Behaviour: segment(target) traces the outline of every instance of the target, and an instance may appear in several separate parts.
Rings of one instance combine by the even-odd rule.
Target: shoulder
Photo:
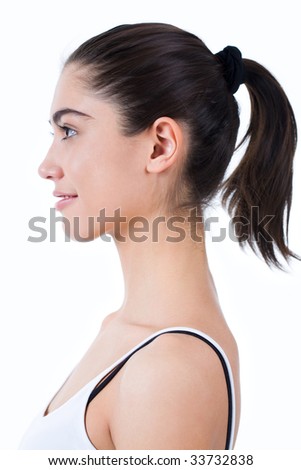
[[[120,383],[118,402],[118,406],[112,420],[111,427],[112,436],[115,444],[119,449],[188,449],[221,447],[215,441],[217,437],[216,426],[220,423],[222,428],[226,427],[227,417],[227,394],[222,366],[216,352],[207,344],[198,338],[186,334],[168,333],[160,336],[132,356],[125,366]]]

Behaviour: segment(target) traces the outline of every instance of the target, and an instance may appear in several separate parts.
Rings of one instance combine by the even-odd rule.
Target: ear
[[[160,117],[155,121],[150,130],[153,143],[153,151],[149,158],[146,168],[147,172],[152,173],[159,173],[165,170],[175,163],[179,155],[179,151],[182,147],[183,137],[181,128],[176,122],[176,121],[168,117]]]

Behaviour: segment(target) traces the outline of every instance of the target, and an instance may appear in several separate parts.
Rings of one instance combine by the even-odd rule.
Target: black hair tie
[[[245,67],[242,59],[242,55],[239,49],[233,46],[227,46],[221,51],[214,55],[220,60],[223,65],[224,69],[224,77],[227,83],[228,87],[232,94],[235,94],[239,87],[245,80]]]

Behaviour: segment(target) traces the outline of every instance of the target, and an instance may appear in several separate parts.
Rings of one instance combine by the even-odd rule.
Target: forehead
[[[73,65],[68,65],[62,72],[57,83],[51,107],[51,122],[56,113],[62,110],[71,109],[91,117],[94,123],[104,129],[110,130],[114,129],[114,132],[120,132],[121,120],[121,113],[117,104],[104,98],[101,94],[89,90],[82,79],[84,72]]]
[[[107,99],[105,100],[101,93],[96,93],[92,91],[89,91],[83,80],[84,71],[73,65],[68,65],[62,72],[57,82],[51,107],[51,116],[61,109],[73,109],[88,115],[92,116],[96,119],[99,117],[102,121],[106,117],[110,117],[117,120],[119,113],[117,107],[117,105]]]
[[[56,86],[52,103],[51,108],[51,114],[53,114],[59,109],[66,107],[72,108],[75,105],[80,106],[82,102],[87,100],[88,96],[91,100],[91,97],[86,88],[83,86],[78,69],[73,66],[69,66],[64,68],[59,78]]]

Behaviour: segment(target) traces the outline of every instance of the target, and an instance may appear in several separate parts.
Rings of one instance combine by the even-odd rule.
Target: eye
[[[62,126],[61,128],[63,129],[65,133],[65,137],[62,138],[62,140],[65,140],[74,136],[78,134],[77,133],[74,129],[72,129],[66,126]]]

